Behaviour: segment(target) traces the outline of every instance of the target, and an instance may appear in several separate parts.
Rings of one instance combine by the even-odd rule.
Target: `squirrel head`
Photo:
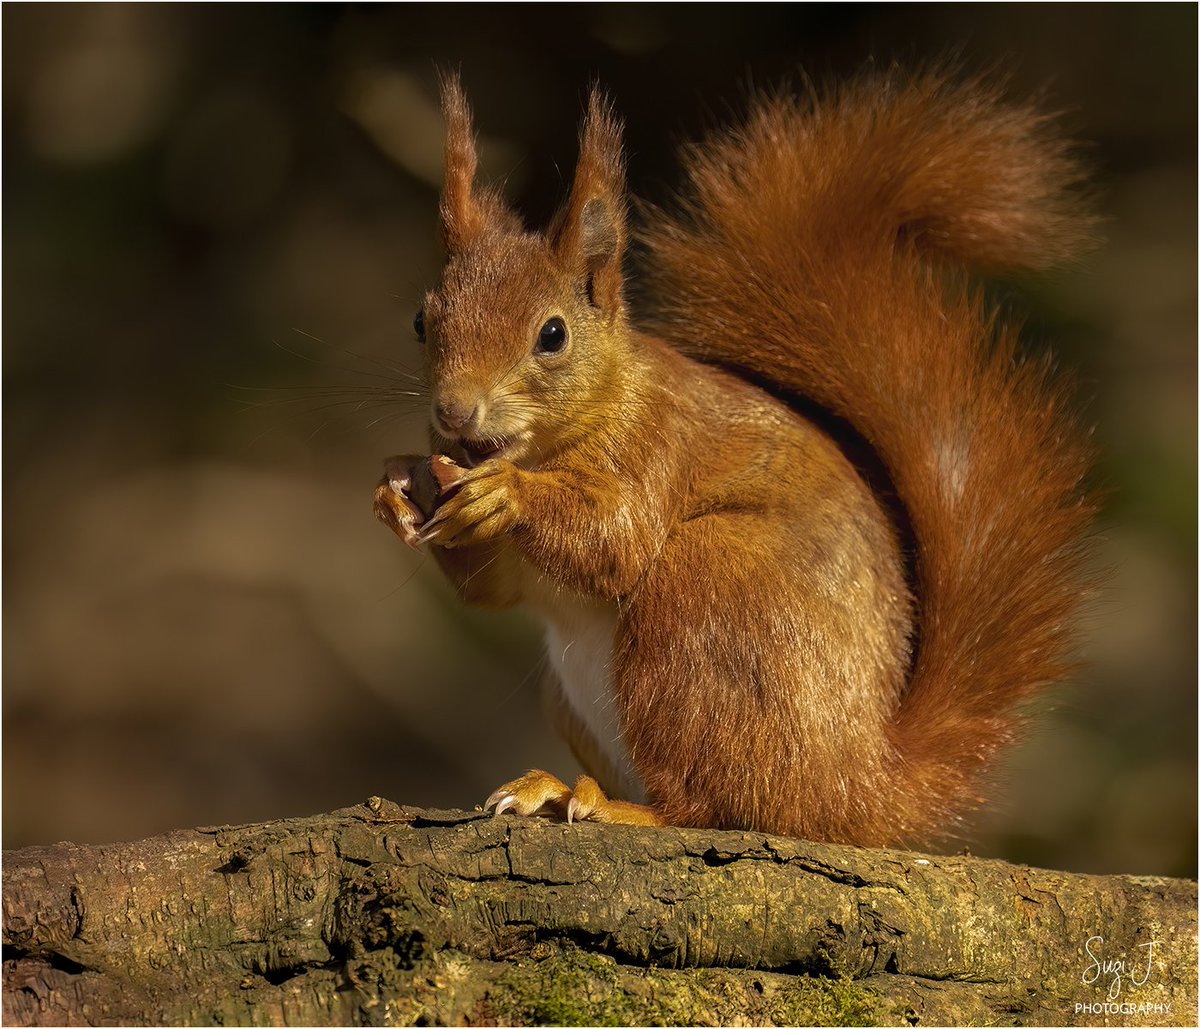
[[[620,125],[600,93],[592,91],[582,129],[579,157],[570,196],[545,233],[528,232],[494,189],[481,188],[474,182],[477,162],[470,112],[457,77],[442,83],[442,104],[447,126],[444,184],[440,206],[440,223],[447,259],[440,284],[427,293],[413,326],[425,347],[432,400],[431,423],[442,444],[461,444],[471,464],[500,455],[519,463],[534,463],[591,428],[613,396],[611,387],[628,347],[621,265],[626,242],[624,175]]]

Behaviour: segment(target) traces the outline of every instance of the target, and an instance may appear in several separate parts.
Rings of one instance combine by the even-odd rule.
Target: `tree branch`
[[[55,845],[4,854],[4,1017],[7,1024],[351,1024],[404,1023],[981,1024],[1192,1024],[1196,1015],[1196,883],[1180,880],[1059,873],[986,860],[822,845],[754,833],[613,827],[407,808],[374,798],[367,804],[312,818],[179,832],[136,843],[110,846]],[[1104,1003],[1149,1007],[1104,1013]],[[1124,956],[1123,970],[1103,966]]]

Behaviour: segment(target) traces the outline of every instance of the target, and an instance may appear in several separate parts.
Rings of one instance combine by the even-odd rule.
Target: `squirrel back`
[[[847,421],[882,461],[911,530],[913,587],[918,609],[912,673],[888,733],[896,767],[879,796],[897,837],[914,839],[951,827],[977,802],[978,777],[989,757],[1017,731],[1020,703],[1072,670],[1070,624],[1081,599],[1085,537],[1096,503],[1083,484],[1091,460],[1087,436],[1072,423],[1065,388],[1044,363],[1017,357],[1017,327],[998,322],[967,273],[1043,270],[1062,264],[1089,244],[1092,220],[1075,192],[1081,171],[1043,114],[1001,102],[994,88],[978,83],[954,85],[932,72],[910,80],[869,77],[824,97],[770,99],[757,108],[743,127],[692,146],[685,153],[691,187],[677,215],[653,210],[644,231],[654,331],[692,356],[729,367]]]

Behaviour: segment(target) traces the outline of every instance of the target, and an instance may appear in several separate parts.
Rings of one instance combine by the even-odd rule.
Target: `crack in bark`
[[[0,949],[0,958],[4,963],[31,960],[39,961],[53,969],[76,977],[90,971],[98,971],[55,950],[46,948],[28,948],[6,943]]]
[[[868,887],[892,890],[903,895],[906,891],[896,883],[868,879],[849,870],[798,855],[783,854],[763,840],[761,851],[749,850],[720,850],[713,846],[702,852],[685,851],[689,856],[699,858],[707,867],[723,867],[745,861],[749,862],[760,861],[782,866],[795,866],[836,883],[858,889]]]

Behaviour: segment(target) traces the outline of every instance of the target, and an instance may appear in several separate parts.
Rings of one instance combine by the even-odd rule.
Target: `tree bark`
[[[1196,1024],[1196,883],[1173,879],[1059,873],[987,860],[824,845],[745,832],[629,828],[413,809],[373,798],[364,805],[319,817],[178,832],[132,844],[101,846],[62,844],[4,854],[4,1016],[6,1024],[1063,1024]]]

